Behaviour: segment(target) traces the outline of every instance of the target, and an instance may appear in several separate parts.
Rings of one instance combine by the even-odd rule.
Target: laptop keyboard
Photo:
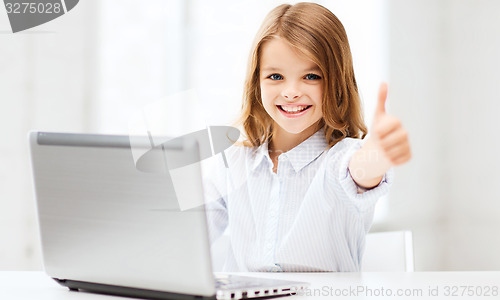
[[[243,280],[243,278],[239,278],[236,276],[230,276],[226,277],[220,278],[215,277],[215,285],[217,289],[224,289],[228,290],[239,289],[257,287],[259,287],[263,285],[259,282],[254,282],[247,280]]]

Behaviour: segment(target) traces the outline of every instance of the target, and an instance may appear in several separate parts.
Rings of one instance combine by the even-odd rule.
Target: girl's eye
[[[272,80],[282,80],[283,78],[281,75],[277,74],[272,74],[269,76],[267,77],[270,78]]]
[[[310,80],[317,80],[321,79],[321,77],[315,74],[307,74],[305,77],[305,79]]]

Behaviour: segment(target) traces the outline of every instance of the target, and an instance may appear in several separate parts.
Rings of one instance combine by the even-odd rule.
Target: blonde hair
[[[243,95],[242,113],[239,122],[243,127],[246,140],[242,144],[246,146],[260,146],[272,137],[273,127],[273,120],[266,112],[261,101],[260,84],[260,59],[263,43],[278,36],[284,40],[315,63],[321,69],[324,89],[322,104],[323,117],[319,122],[318,126],[324,126],[326,140],[330,148],[345,137],[364,138],[368,132],[364,123],[360,99],[354,74],[352,58],[347,36],[344,27],[335,15],[323,6],[313,3],[298,3],[294,5],[284,4],[273,9],[266,17],[254,40],[249,59]]]

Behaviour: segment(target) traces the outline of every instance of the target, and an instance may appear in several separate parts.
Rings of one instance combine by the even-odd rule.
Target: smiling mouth
[[[282,111],[289,114],[294,114],[303,112],[313,106],[311,105],[299,106],[291,107],[287,107],[279,105],[276,106]]]

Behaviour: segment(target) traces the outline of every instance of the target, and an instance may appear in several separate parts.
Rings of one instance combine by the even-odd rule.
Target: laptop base
[[[70,291],[87,291],[96,293],[137,298],[145,299],[164,300],[170,299],[175,300],[190,300],[194,299],[199,300],[204,299],[211,300],[216,299],[215,295],[211,297],[191,295],[181,294],[159,291],[142,289],[119,286],[102,284],[88,282],[57,279],[59,278],[52,278],[61,285],[69,288]]]

